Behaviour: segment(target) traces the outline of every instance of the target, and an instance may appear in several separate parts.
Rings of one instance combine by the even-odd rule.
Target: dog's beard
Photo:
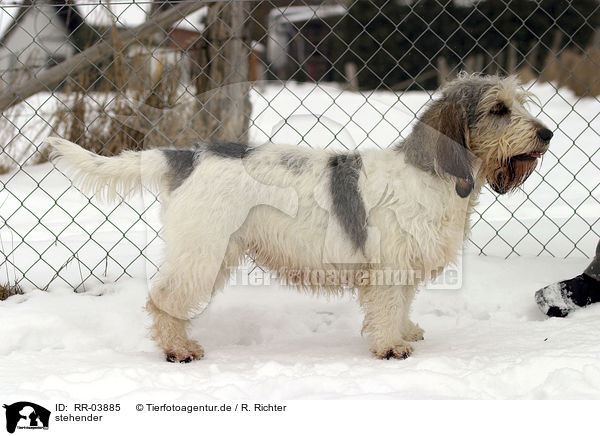
[[[504,194],[513,191],[518,187],[532,174],[536,167],[537,163],[537,158],[533,158],[523,155],[515,156],[500,164],[486,176],[490,186],[494,191],[500,194]]]

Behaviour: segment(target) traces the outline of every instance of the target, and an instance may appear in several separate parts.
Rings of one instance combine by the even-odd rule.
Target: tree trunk
[[[475,60],[474,55],[470,55],[463,61],[464,69],[469,74],[474,72],[475,70],[474,66],[475,64]]]
[[[438,86],[442,86],[447,80],[448,82],[449,74],[449,69],[445,57],[441,56],[439,56],[437,60],[437,74]]]
[[[347,88],[349,91],[356,92],[359,90],[358,78],[357,65],[353,62],[348,62],[344,64],[345,75],[347,83]]]
[[[516,72],[517,60],[517,51],[515,46],[513,42],[510,40],[507,48],[506,61],[506,70],[508,74],[513,74]]]
[[[543,64],[540,76],[540,79],[546,81],[550,81],[554,80],[561,75],[561,70],[564,70],[559,59],[562,44],[563,34],[561,30],[557,29],[554,33],[551,47],[547,54]]]
[[[198,51],[198,66],[201,70],[196,79],[196,90],[200,112],[195,130],[202,139],[209,140],[248,141],[249,120],[251,113],[249,73],[249,59],[250,55],[248,31],[249,2],[236,1],[234,2],[217,2],[209,7],[207,18],[207,27],[204,33],[206,42]]]
[[[476,54],[474,57],[474,72],[478,73],[482,73],[483,71],[484,63],[485,59],[483,54]]]

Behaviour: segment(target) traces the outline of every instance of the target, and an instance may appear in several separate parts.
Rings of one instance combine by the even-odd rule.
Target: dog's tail
[[[73,181],[85,194],[96,195],[102,200],[113,201],[119,197],[127,197],[141,191],[143,186],[154,190],[160,189],[165,180],[165,176],[168,170],[166,161],[159,150],[150,150],[138,152],[130,151],[124,151],[120,155],[112,157],[101,156],[86,150],[74,143],[64,139],[51,137],[45,140],[53,149],[50,159],[66,170]]]

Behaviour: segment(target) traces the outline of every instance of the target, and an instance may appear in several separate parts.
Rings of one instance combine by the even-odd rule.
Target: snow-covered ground
[[[545,109],[541,116],[556,133],[539,173],[527,180],[524,190],[495,203],[492,193],[485,191],[479,210],[485,221],[475,217],[473,241],[490,256],[480,256],[472,243],[463,258],[461,290],[423,290],[416,299],[412,318],[426,330],[425,340],[416,344],[414,355],[405,361],[377,361],[369,355],[367,340],[360,335],[361,313],[351,295],[329,299],[302,294],[277,285],[241,284],[242,276],[215,299],[207,311],[193,322],[192,334],[206,349],[206,359],[186,365],[169,364],[147,335],[148,318],[143,309],[149,280],[160,261],[161,244],[156,235],[158,206],[150,194],[118,207],[89,202],[50,164],[24,167],[27,171],[0,176],[1,251],[8,254],[9,264],[0,266],[0,282],[26,273],[26,294],[0,302],[0,398],[7,402],[26,398],[76,400],[139,400],[151,398],[166,400],[300,399],[459,398],[600,398],[600,307],[590,307],[563,319],[545,319],[533,303],[533,292],[545,284],[580,273],[587,264],[600,234],[599,177],[600,156],[597,152],[600,105],[595,99],[579,100],[563,89],[558,96],[549,83],[531,87]],[[318,113],[323,123],[303,138],[312,146],[387,146],[409,131],[414,114],[430,99],[425,93],[359,95],[330,88],[289,84],[287,89],[270,85],[254,94],[253,139],[259,143],[268,137],[287,142],[302,142],[302,136],[280,122],[286,118],[297,130],[306,132]],[[60,276],[44,291],[35,288],[44,288],[61,266]],[[72,290],[85,277],[85,286]],[[555,192],[569,186],[560,197]],[[508,244],[517,244],[513,255]]]
[[[23,398],[35,393],[36,398],[48,400],[56,396],[66,401],[90,399],[122,401],[155,398],[166,400],[231,400],[256,397],[262,400],[303,399],[526,398],[600,398],[600,305],[577,312],[565,319],[545,319],[533,303],[533,292],[548,282],[579,273],[586,261],[543,258],[502,259],[469,255],[465,258],[465,277],[461,291],[423,291],[417,297],[412,317],[425,329],[425,340],[416,344],[414,355],[404,361],[379,361],[369,355],[367,339],[360,336],[361,312],[351,297],[322,299],[275,286],[232,286],[217,296],[204,314],[193,322],[192,334],[206,349],[205,359],[185,365],[165,362],[162,353],[147,336],[148,317],[143,309],[147,291],[145,280],[121,280],[117,285],[104,287],[102,297],[95,292],[76,294],[69,287],[55,287],[49,293],[36,290],[0,303],[0,397]]]

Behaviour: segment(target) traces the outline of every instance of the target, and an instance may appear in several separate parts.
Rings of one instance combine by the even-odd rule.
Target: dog
[[[420,283],[435,278],[443,268],[456,262],[469,232],[469,219],[485,182],[500,195],[516,190],[532,173],[538,161],[547,150],[553,133],[524,107],[532,98],[515,77],[469,75],[464,73],[446,84],[417,120],[409,136],[394,147],[345,153],[269,144],[253,148],[238,142],[214,142],[197,145],[190,149],[155,149],[138,152],[126,151],[115,157],[101,157],[63,139],[49,138],[53,161],[70,169],[73,179],[85,191],[111,199],[128,195],[145,186],[160,192],[166,258],[151,289],[146,307],[153,319],[151,334],[170,362],[187,362],[204,357],[204,349],[187,335],[189,320],[203,312],[216,291],[224,286],[232,270],[248,254],[260,265],[287,277],[293,284],[319,292],[335,293],[353,289],[364,312],[363,333],[369,337],[373,354],[380,359],[405,359],[414,351],[411,342],[423,339],[423,330],[409,319],[410,306]],[[364,278],[383,266],[400,272],[401,280],[383,283]],[[314,271],[326,272],[326,280],[311,281]]]

